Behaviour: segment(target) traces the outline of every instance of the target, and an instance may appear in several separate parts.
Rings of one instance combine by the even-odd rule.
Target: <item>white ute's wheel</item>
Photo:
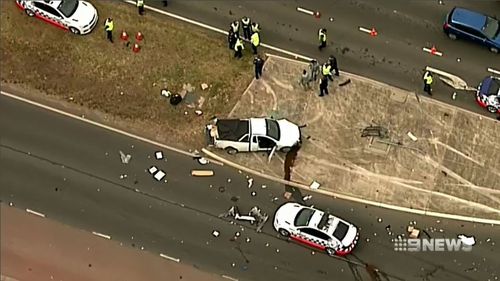
[[[236,155],[234,154],[238,153],[238,149],[237,151],[236,149],[232,147],[229,147],[225,149],[227,153],[231,155]]]

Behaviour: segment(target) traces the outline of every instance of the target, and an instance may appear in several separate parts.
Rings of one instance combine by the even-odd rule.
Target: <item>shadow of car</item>
[[[495,18],[482,14],[482,13],[458,7],[454,7],[446,17],[443,27],[444,32],[451,40],[462,39],[473,41],[487,47],[492,53],[498,53],[500,49],[499,21]]]

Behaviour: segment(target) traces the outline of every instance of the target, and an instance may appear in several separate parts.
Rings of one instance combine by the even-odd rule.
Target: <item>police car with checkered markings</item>
[[[341,256],[349,254],[354,248],[359,239],[359,233],[357,227],[352,224],[332,215],[314,208],[301,205],[297,203],[289,202],[279,207],[275,214],[273,225],[275,229],[282,236],[321,250],[326,252],[329,256]]]
[[[16,0],[17,6],[25,12],[30,17],[36,17],[54,25],[70,31],[74,34],[82,35],[90,33],[94,28],[98,21],[98,14],[96,8],[91,4],[89,2],[76,0],[62,0],[58,1],[42,0]]]

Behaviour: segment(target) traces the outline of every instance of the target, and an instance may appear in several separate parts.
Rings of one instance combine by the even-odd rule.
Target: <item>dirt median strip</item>
[[[177,143],[178,148],[195,149],[202,145],[202,127],[212,115],[227,114],[251,80],[253,75],[252,56],[246,51],[242,60],[233,59],[233,51],[228,49],[224,36],[151,12],[142,17],[137,14],[137,9],[123,2],[94,1],[100,17],[97,27],[90,35],[76,36],[52,26],[40,20],[28,17],[16,7],[15,1],[0,1],[2,21],[0,55],[2,62],[1,80],[4,85],[22,87],[22,93],[30,99],[40,95],[46,95],[51,99],[60,103],[62,107],[85,108],[101,113],[102,122],[128,128],[164,142]],[[136,54],[120,38],[121,31],[126,31],[132,44],[136,41],[134,37],[139,30],[145,37],[139,44],[142,50]],[[106,40],[102,22],[108,17],[113,17],[115,24],[114,45]],[[160,95],[162,88],[185,95],[183,102],[177,106],[170,105],[168,98]],[[201,110],[202,116],[196,115],[194,110]],[[201,90],[202,83],[207,84],[207,89]]]

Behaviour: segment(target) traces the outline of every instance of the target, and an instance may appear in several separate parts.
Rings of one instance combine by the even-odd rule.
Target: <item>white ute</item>
[[[234,119],[220,119],[214,118],[212,124],[206,125],[208,144],[227,151],[230,155],[239,152],[270,151],[276,146],[276,150],[287,152],[294,146],[301,143],[301,134],[299,126],[285,119],[278,120],[266,118]]]

